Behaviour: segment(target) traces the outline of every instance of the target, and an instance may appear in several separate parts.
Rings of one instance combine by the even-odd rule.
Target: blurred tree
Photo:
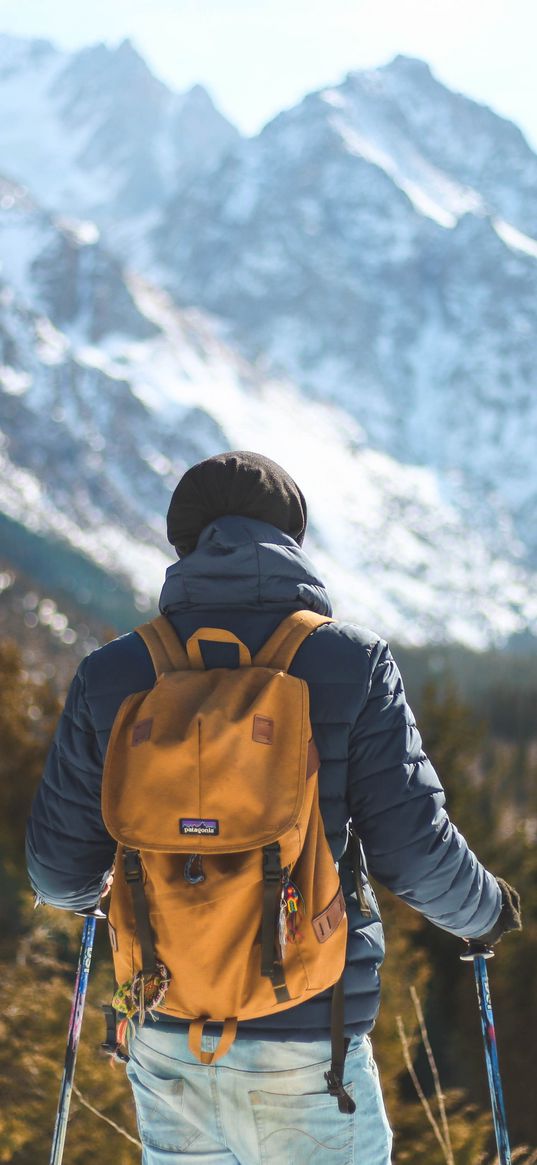
[[[45,756],[59,712],[58,700],[49,682],[32,678],[25,669],[19,649],[12,641],[0,642],[0,738],[2,742],[0,757],[0,951],[11,941],[18,928],[18,886],[25,873],[24,850],[24,837],[26,821],[32,800],[42,769]]]
[[[28,928],[18,947],[16,959],[0,965],[4,997],[8,1001],[0,1021],[0,1090],[3,1101],[0,1117],[0,1162],[22,1165],[48,1160],[64,1059],[69,1015],[82,922],[70,914],[41,907],[35,914],[31,909],[31,895],[25,894],[24,910]],[[89,1103],[137,1139],[132,1096],[121,1064],[112,1069],[108,1058],[96,1054],[105,1032],[99,1004],[101,998],[109,999],[112,991],[112,974],[109,959],[97,959],[92,969],[77,1065],[76,1084]],[[66,1146],[66,1159],[73,1165],[87,1165],[95,1160],[101,1165],[138,1165],[141,1153],[135,1144],[86,1108],[73,1095]]]
[[[0,686],[2,693],[0,704],[0,737],[2,744],[0,755],[0,850],[4,859],[15,863],[18,869],[23,869],[23,841],[26,821],[32,798],[42,771],[44,757],[60,710],[57,698],[49,682],[45,680],[34,680],[25,669],[18,647],[8,640],[0,644]]]
[[[485,723],[476,719],[451,687],[441,695],[433,683],[424,690],[423,717],[425,745],[446,789],[449,813],[487,868],[515,886],[522,896],[524,927],[522,934],[506,936],[496,948],[497,957],[489,969],[504,1087],[512,1140],[537,1146],[537,1122],[533,1042],[527,1033],[537,1031],[537,980],[535,973],[537,950],[537,856],[535,834],[534,800],[530,800],[531,783],[526,772],[515,783],[512,768],[521,762],[529,766],[529,754],[518,746],[485,738]],[[418,936],[431,970],[427,1015],[434,1045],[440,1049],[440,1060],[447,1084],[465,1088],[473,1101],[487,1109],[489,1101],[475,990],[469,967],[459,961],[460,946],[438,928],[429,927]],[[521,799],[527,802],[521,811]]]

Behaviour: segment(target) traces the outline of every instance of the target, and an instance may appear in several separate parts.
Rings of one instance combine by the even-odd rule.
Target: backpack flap
[[[152,691],[133,694],[124,701],[114,723],[105,760],[102,794],[103,820],[110,835],[127,847],[164,852],[233,853],[272,843],[295,826],[304,800],[310,731],[308,686],[305,681],[269,667],[244,667],[233,669],[188,670],[162,673]]]

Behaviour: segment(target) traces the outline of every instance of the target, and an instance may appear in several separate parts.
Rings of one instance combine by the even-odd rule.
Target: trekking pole
[[[486,960],[494,956],[494,950],[485,943],[469,940],[465,951],[460,957],[462,961],[473,962],[483,1037],[487,1072],[498,1155],[499,1165],[511,1165],[512,1161],[497,1051],[496,1038]]]
[[[80,912],[85,919],[68,1030],[67,1045],[49,1165],[61,1165],[63,1155],[77,1054],[91,963],[96,921],[107,916],[97,906],[93,911]]]

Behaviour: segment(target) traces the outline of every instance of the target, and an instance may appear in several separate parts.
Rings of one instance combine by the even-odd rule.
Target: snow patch
[[[504,243],[513,250],[522,252],[534,258],[537,258],[537,241],[521,232],[506,222],[495,217],[492,221],[493,227],[497,234]]]
[[[100,233],[99,229],[95,223],[89,220],[79,220],[70,218],[60,217],[57,220],[57,224],[60,229],[69,235],[72,240],[77,244],[81,246],[85,246],[92,245],[98,242],[100,238]]]
[[[65,335],[57,329],[47,317],[41,317],[36,321],[35,330],[37,342],[36,350],[38,358],[43,364],[51,366],[64,363],[70,347],[69,341]]]
[[[32,381],[32,377],[25,373],[10,366],[0,366],[0,384],[4,391],[10,395],[22,395],[31,387]]]
[[[347,100],[343,93],[339,89],[335,88],[336,89],[329,89],[322,91],[320,95],[322,100],[327,104],[335,108],[345,108],[347,104]]]
[[[333,122],[348,152],[364,159],[384,171],[409,199],[418,213],[433,220],[446,229],[452,229],[462,215],[470,211],[474,212],[481,207],[481,199],[475,191],[461,187],[429,164],[414,151],[408,149],[403,163],[399,162],[379,144],[356,129],[345,120],[338,118]],[[419,174],[419,178],[411,176],[413,172]]]

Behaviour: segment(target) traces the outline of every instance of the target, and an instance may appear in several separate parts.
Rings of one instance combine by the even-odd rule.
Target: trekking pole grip
[[[493,958],[495,953],[492,947],[485,942],[478,940],[465,940],[465,947],[463,951],[459,956],[461,961],[471,962],[480,957],[487,959]]]

